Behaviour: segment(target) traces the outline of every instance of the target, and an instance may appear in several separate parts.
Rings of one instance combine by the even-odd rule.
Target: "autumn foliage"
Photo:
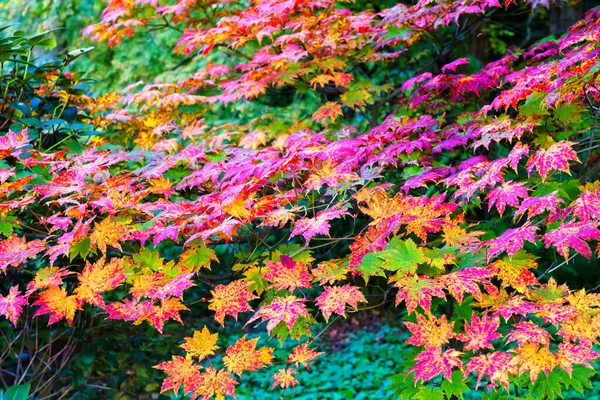
[[[416,349],[410,366],[396,368],[395,393],[402,398],[454,398],[475,387],[491,396],[524,387],[542,397],[550,397],[563,387],[583,388],[600,354],[596,352],[600,333],[600,294],[578,287],[569,287],[551,276],[558,268],[571,268],[575,260],[597,258],[600,235],[600,188],[596,133],[600,112],[600,9],[591,9],[561,38],[549,38],[525,49],[511,48],[497,60],[481,66],[467,57],[454,58],[456,46],[477,28],[477,21],[495,12],[526,11],[551,7],[550,1],[444,0],[402,4],[379,11],[354,11],[352,4],[321,0],[229,2],[179,0],[172,2],[110,0],[99,22],[83,30],[93,40],[113,46],[159,22],[182,30],[174,50],[200,62],[193,74],[174,82],[134,83],[120,94],[106,94],[97,99],[56,89],[54,96],[77,103],[97,132],[78,149],[45,144],[39,128],[13,116],[1,138],[0,270],[5,278],[30,277],[0,295],[0,313],[16,327],[24,323],[23,310],[29,307],[48,324],[71,324],[77,314],[91,309],[99,318],[151,325],[161,335],[168,321],[192,325],[186,294],[204,286],[211,294],[205,300],[212,318],[226,330],[235,319],[246,325],[235,344],[224,348],[218,344],[218,333],[205,327],[191,333],[170,360],[157,359],[155,368],[165,372],[161,391],[190,394],[192,399],[234,396],[240,378],[275,362],[283,367],[273,376],[273,391],[294,387],[297,371],[322,354],[312,346],[316,325],[362,310],[395,305],[411,336],[405,341]],[[287,358],[276,359],[274,339],[299,341]],[[66,75],[49,76],[47,89]]]

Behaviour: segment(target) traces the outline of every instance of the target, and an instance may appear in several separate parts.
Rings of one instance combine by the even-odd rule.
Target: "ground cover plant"
[[[120,92],[93,93],[89,77],[76,67],[93,64],[93,48],[59,48],[47,59],[39,55],[57,46],[53,31],[34,35],[6,25],[0,39],[0,249],[1,381],[7,391],[34,398],[157,398],[219,398],[247,395],[265,379],[260,371],[269,370],[271,390],[278,396],[301,398],[316,367],[324,369],[336,350],[332,330],[371,325],[391,347],[390,329],[403,339],[389,383],[369,382],[371,389],[401,399],[511,398],[554,398],[592,393],[600,331],[600,273],[596,270],[600,235],[600,140],[596,135],[600,113],[600,9],[578,2],[472,0],[381,3],[288,0],[237,2],[198,1],[110,0],[96,22],[83,28],[82,35],[109,52],[144,34],[151,41],[158,30],[178,59],[153,82],[132,82]],[[360,338],[344,333],[344,347],[360,346]],[[521,38],[501,22],[507,20],[525,28]],[[551,36],[537,34],[536,24],[549,23]],[[344,395],[359,399],[360,387],[347,387]],[[366,355],[355,363],[364,369]]]

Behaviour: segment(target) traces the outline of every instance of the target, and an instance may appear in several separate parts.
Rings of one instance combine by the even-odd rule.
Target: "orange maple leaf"
[[[70,326],[74,318],[75,310],[81,309],[79,308],[76,296],[72,295],[68,296],[65,287],[52,287],[39,294],[39,298],[32,304],[35,306],[39,306],[39,308],[34,315],[34,317],[46,314],[50,314],[48,325],[55,323],[65,318]]]

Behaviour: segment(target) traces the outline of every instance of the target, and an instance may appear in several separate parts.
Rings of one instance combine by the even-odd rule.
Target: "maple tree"
[[[225,349],[207,327],[193,331],[169,361],[157,360],[155,368],[166,373],[160,391],[189,394],[192,399],[232,396],[242,376],[276,363],[287,363],[273,375],[273,391],[296,386],[298,369],[322,354],[313,346],[317,324],[392,302],[405,317],[409,344],[417,348],[409,366],[393,377],[397,396],[406,398],[452,398],[485,384],[485,398],[525,387],[542,397],[552,397],[562,386],[583,389],[595,360],[600,328],[600,294],[558,283],[551,273],[581,258],[589,260],[600,252],[600,193],[597,122],[600,118],[600,8],[591,9],[561,37],[550,37],[524,49],[512,47],[499,59],[480,66],[473,58],[457,57],[459,44],[494,12],[530,12],[553,5],[551,1],[441,0],[398,5],[378,11],[353,9],[352,4],[323,0],[228,2],[178,0],[170,2],[110,0],[98,23],[88,26],[82,34],[113,47],[159,23],[181,33],[173,49],[198,62],[193,74],[170,82],[132,84],[120,92],[89,98],[78,86],[79,77],[60,66],[44,71],[30,88],[4,79],[0,147],[0,272],[12,282],[0,296],[0,313],[16,328],[27,318],[23,311],[33,306],[33,319],[48,315],[47,324],[72,323],[86,308],[102,318],[150,325],[159,335],[168,329],[167,321],[192,325],[187,292],[207,290],[206,306],[222,329],[239,320],[260,337],[244,335]],[[41,36],[11,43],[5,61],[14,56],[13,75],[26,82],[31,50],[45,38]],[[264,342],[274,339],[299,341],[288,357],[280,360]],[[369,293],[374,281],[385,286],[382,297]]]

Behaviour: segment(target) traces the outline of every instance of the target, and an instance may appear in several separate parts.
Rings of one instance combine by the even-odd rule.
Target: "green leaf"
[[[573,122],[579,122],[581,119],[581,114],[586,110],[583,106],[579,104],[562,104],[557,107],[554,116],[557,120],[563,124],[567,124]]]
[[[17,218],[13,216],[6,216],[5,218],[0,221],[0,234],[4,235],[4,236],[8,237],[12,236],[15,226],[17,226]]]
[[[363,256],[361,264],[358,266],[358,270],[367,278],[370,276],[376,276],[378,275],[383,276],[383,272],[382,268],[383,262],[378,256],[378,255],[382,254],[377,252],[368,253]]]
[[[422,386],[419,391],[414,397],[414,399],[425,400],[445,400],[444,397],[442,390],[434,387]]]
[[[530,95],[526,99],[524,104],[519,107],[519,113],[523,116],[530,116],[534,115],[538,116],[549,115],[545,105],[543,103],[545,99],[545,93],[539,92],[535,92]]]
[[[582,394],[584,393],[584,387],[590,389],[594,388],[589,378],[595,375],[596,373],[593,369],[582,366],[577,364],[573,366],[572,377],[570,381],[567,381],[567,389],[570,385],[578,392]]]
[[[389,244],[379,257],[385,261],[383,268],[393,271],[399,271],[411,274],[415,272],[419,264],[427,261],[422,248],[418,247],[411,239],[405,240],[401,240],[396,236]]]
[[[8,388],[5,392],[3,396],[3,400],[26,400],[29,394],[30,388],[30,383],[27,384],[12,386]]]
[[[453,396],[460,398],[464,398],[463,393],[470,390],[468,386],[464,382],[463,378],[463,374],[459,371],[454,371],[451,376],[451,381],[445,379],[442,381],[441,388],[447,398],[451,398]]]
[[[561,376],[558,372],[554,371],[550,371],[547,377],[543,372],[539,374],[535,382],[530,389],[532,394],[538,393],[542,398],[551,399],[555,399],[558,397],[562,397]],[[568,375],[564,374],[568,379]]]
[[[187,267],[197,271],[201,268],[206,268],[210,270],[210,265],[212,260],[219,262],[215,252],[215,251],[211,249],[204,246],[199,246],[199,247],[190,249],[186,251],[182,254],[180,259],[179,264]]]
[[[91,242],[89,236],[80,241],[70,248],[69,253],[69,257],[71,262],[78,255],[80,255],[82,259],[86,259],[90,251],[90,244]]]

